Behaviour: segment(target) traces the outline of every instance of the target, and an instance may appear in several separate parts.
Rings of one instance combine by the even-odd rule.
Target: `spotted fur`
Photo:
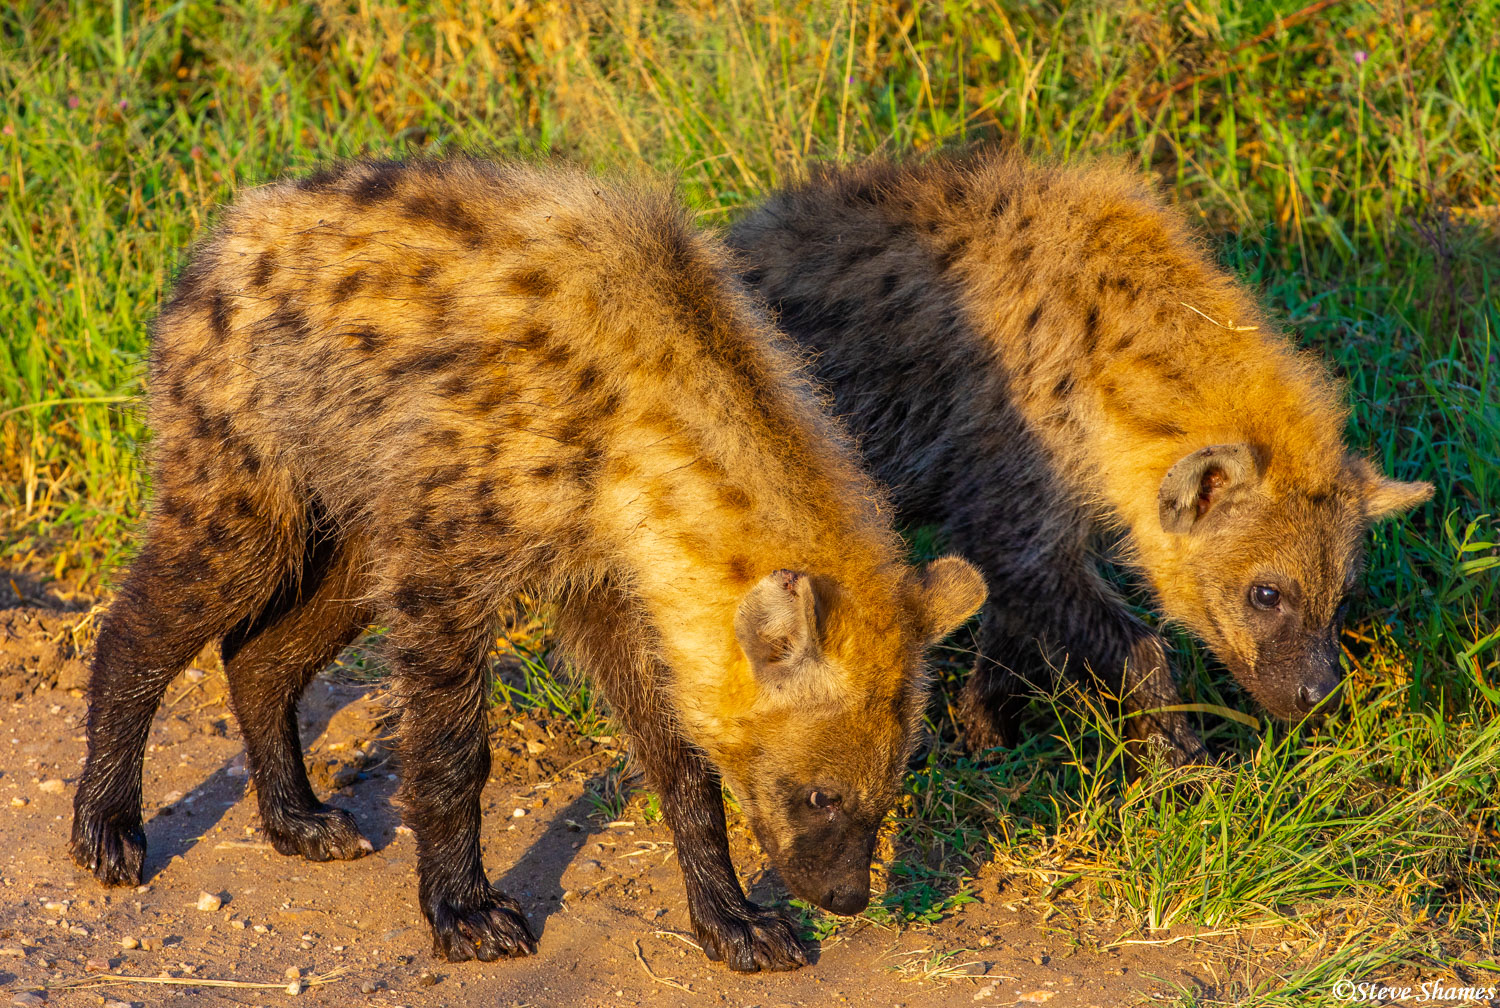
[[[809,181],[771,196],[734,228],[729,239],[788,334],[815,355],[815,368],[907,522],[939,525],[949,544],[982,567],[992,590],[978,665],[963,697],[970,739],[979,746],[1013,742],[1024,683],[1052,667],[1088,668],[1125,701],[1134,738],[1164,737],[1179,762],[1203,752],[1181,713],[1141,713],[1180,703],[1159,637],[1136,620],[1096,570],[1096,544],[1113,537],[1120,557],[1145,578],[1164,615],[1200,635],[1269,711],[1292,718],[1329,699],[1339,678],[1337,634],[1344,599],[1359,574],[1366,524],[1427,499],[1431,486],[1390,481],[1345,449],[1343,393],[1319,361],[1295,348],[1238,282],[1217,267],[1180,215],[1130,172],[1108,165],[1074,168],[1040,166],[1004,153],[903,165],[880,162],[817,171]],[[1256,610],[1247,601],[1252,584],[1280,586],[1276,610]]]
[[[557,601],[564,647],[600,684],[627,728],[676,835],[693,917],[705,951],[739,969],[791,968],[806,961],[789,925],[745,901],[728,858],[719,780],[723,774],[794,892],[846,912],[868,901],[869,839],[893,800],[923,702],[920,652],[983,600],[979,574],[956,558],[910,569],[884,503],[777,335],[735,281],[723,248],[695,232],[671,198],[570,173],[460,160],[347,164],[241,194],[190,259],[155,325],[148,380],[154,493],[144,543],[100,629],[91,685],[89,758],[76,798],[73,853],[107,883],[141,878],[140,770],[147,724],[167,682],[205,642],[219,636],[265,824],[277,849],[317,859],[357,856],[370,848],[347,813],[320,804],[307,783],[296,732],[295,699],[307,681],[367,624],[381,622],[400,705],[401,804],[417,838],[420,899],[439,953],[453,960],[527,954],[536,942],[516,904],[488,884],[479,856],[479,793],[488,773],[486,657],[498,615],[519,592]],[[812,789],[841,795],[840,814],[820,823],[825,850],[807,857],[800,809]]]

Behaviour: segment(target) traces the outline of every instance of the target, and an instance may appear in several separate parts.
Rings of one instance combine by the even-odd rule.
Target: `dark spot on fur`
[[[333,165],[320,168],[297,180],[296,187],[302,191],[322,193],[331,191],[345,175],[348,169],[348,165]]]
[[[218,340],[227,340],[230,334],[230,323],[231,309],[227,295],[221,291],[214,291],[208,298],[209,323],[212,334]]]
[[[595,389],[602,380],[603,376],[599,368],[593,364],[588,364],[579,371],[576,383],[577,390],[580,395],[586,395]]]
[[[513,291],[519,296],[537,298],[549,297],[556,289],[556,283],[546,271],[538,268],[516,271],[507,278]]]
[[[1098,306],[1094,305],[1089,308],[1085,321],[1084,328],[1085,346],[1084,355],[1090,355],[1095,351],[1098,342],[1100,314]]]
[[[532,478],[541,481],[551,481],[557,474],[558,468],[556,464],[552,463],[545,463],[535,467],[531,471]]]
[[[1012,264],[1018,267],[1024,265],[1032,255],[1034,250],[1032,245],[1028,244],[1022,244],[1012,249],[1010,257]]]
[[[550,328],[544,323],[532,321],[514,342],[518,348],[529,351],[537,350],[549,341],[551,334]]]
[[[440,371],[458,362],[461,356],[460,351],[453,349],[431,350],[403,358],[385,368],[386,377],[393,378],[430,374]]]
[[[291,307],[287,301],[282,300],[276,309],[268,316],[266,324],[270,330],[299,341],[307,340],[311,334],[311,326],[306,316],[301,311]]]
[[[353,331],[352,335],[359,344],[361,349],[368,353],[374,352],[387,342],[387,336],[372,327],[366,326]]]
[[[1038,303],[1029,314],[1026,319],[1024,325],[1025,331],[1029,333],[1036,329],[1044,310],[1044,304]]]
[[[1023,231],[1029,229],[1033,221],[1033,217],[1029,214],[1025,214],[1018,219],[1016,226],[1017,231]]]
[[[275,270],[275,257],[272,251],[266,249],[257,258],[251,276],[251,283],[257,288],[264,288],[269,282]]]
[[[378,162],[367,167],[366,174],[354,182],[349,191],[349,195],[356,206],[363,208],[390,198],[394,194],[405,167],[398,162]]]
[[[887,298],[892,295],[899,282],[900,278],[898,274],[892,272],[884,275],[880,280],[879,295],[882,298]]]
[[[463,205],[458,199],[452,197],[417,194],[408,198],[403,205],[403,211],[409,218],[433,224],[452,232],[471,247],[477,247],[484,242],[484,230],[482,225]]]
[[[1074,378],[1070,373],[1057,381],[1053,388],[1052,393],[1053,397],[1061,399],[1066,397],[1071,393],[1074,383]]]
[[[743,556],[735,555],[729,560],[727,567],[731,577],[737,582],[746,583],[751,580],[751,565],[749,560]]]
[[[332,299],[336,303],[342,303],[354,295],[364,283],[365,276],[363,271],[355,270],[342,278],[334,284],[331,290]]]
[[[424,608],[421,590],[415,585],[404,585],[394,593],[392,600],[394,607],[403,614],[409,617],[418,617]]]
[[[441,383],[440,388],[445,395],[452,397],[459,397],[466,396],[472,389],[474,381],[473,377],[466,373],[461,372],[450,376]]]

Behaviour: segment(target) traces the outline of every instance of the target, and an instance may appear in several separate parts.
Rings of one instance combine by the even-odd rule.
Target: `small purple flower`
[[[16,132],[13,123],[7,122],[0,130],[0,134],[7,136],[14,136]]]
[[[69,95],[66,102],[67,106],[70,110],[79,108],[80,103],[79,98],[75,95]]]
[[[1356,50],[1353,54],[1353,60],[1357,66],[1361,66],[1367,61],[1369,53],[1364,50]]]
[[[118,101],[117,106],[119,110],[123,111],[127,109],[128,105],[128,100],[123,98]]]

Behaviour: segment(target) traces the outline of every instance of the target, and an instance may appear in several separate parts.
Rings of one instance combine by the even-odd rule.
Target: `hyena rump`
[[[1064,661],[1087,668],[1125,700],[1132,738],[1164,738],[1175,762],[1202,756],[1201,745],[1180,713],[1141,713],[1180,703],[1160,638],[1136,619],[1098,573],[1092,549],[1103,533],[1117,536],[1121,557],[1145,576],[1164,616],[1199,634],[1269,712],[1296,719],[1331,698],[1340,682],[1338,634],[1346,598],[1360,573],[1366,525],[1426,500],[1430,485],[1387,480],[1340,441],[1347,417],[1338,386],[1269,324],[1242,287],[1215,265],[1179,215],[1129,173],[1106,166],[1072,169],[1035,166],[1013,155],[993,154],[904,167],[881,163],[818,172],[808,183],[774,195],[733,229],[730,240],[789,335],[815,353],[815,367],[905,521],[940,525],[950,546],[981,566],[991,590],[978,664],[963,694],[965,728],[974,745],[1014,744],[1024,680]]]
[[[88,761],[76,794],[72,852],[105,883],[134,883],[142,877],[141,764],[149,721],[168,681],[206,642],[219,637],[265,827],[276,849],[316,859],[357,857],[368,848],[350,815],[315,798],[301,760],[294,708],[304,684],[368,623],[384,623],[399,711],[400,802],[417,841],[420,903],[441,956],[487,960],[534,951],[536,940],[516,904],[488,883],[479,852],[480,793],[488,773],[486,658],[497,615],[519,591],[555,599],[565,650],[597,680],[628,732],[677,842],[692,919],[706,952],[740,970],[793,968],[807,960],[789,924],[746,901],[728,855],[720,777],[739,795],[759,838],[793,892],[839,913],[866,906],[874,833],[894,799],[923,702],[922,650],[982,603],[983,579],[961,559],[908,568],[878,494],[785,348],[734,278],[724,250],[696,234],[670,198],[621,190],[580,175],[464,160],[432,163],[360,163],[244,193],[195,252],[155,325],[149,372],[153,497],[144,543],[99,629],[90,690]]]

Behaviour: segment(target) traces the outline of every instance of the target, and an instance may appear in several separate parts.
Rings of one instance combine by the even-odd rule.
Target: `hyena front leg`
[[[707,957],[740,972],[792,970],[808,964],[806,953],[792,926],[783,917],[748,901],[739,883],[729,850],[720,776],[702,752],[683,737],[670,720],[671,702],[665,691],[671,675],[652,655],[652,632],[643,622],[628,596],[612,586],[570,597],[562,606],[559,623],[565,644],[575,661],[601,685],[610,704],[632,741],[632,753],[661,800],[663,816],[673,833],[694,931]]]
[[[278,577],[291,563],[295,521],[277,509],[273,494],[223,471],[212,455],[176,457],[168,443],[157,471],[155,505],[143,546],[101,622],[91,662],[86,763],[76,791],[70,849],[75,860],[107,884],[136,884],[141,882],[146,845],[141,816],[142,761],[151,721],[167,685],[203,646],[262,605]]]
[[[1133,772],[1137,772],[1144,746],[1164,746],[1169,762],[1178,766],[1208,761],[1209,754],[1184,714],[1159,709],[1182,704],[1162,638],[1138,621],[1092,567],[1092,560],[1082,552],[1063,556],[1038,567],[1009,570],[1001,559],[987,569],[998,589],[980,632],[980,655],[959,701],[966,739],[971,748],[1016,744],[1020,719],[1029,691],[1048,682],[1054,668],[1064,668],[1121,700]]]
[[[491,764],[486,715],[489,696],[486,658],[493,636],[481,614],[460,611],[453,594],[444,586],[407,583],[393,593],[387,644],[401,709],[398,743],[402,777],[398,799],[416,840],[420,907],[432,930],[434,954],[453,962],[523,956],[536,952],[537,940],[517,903],[488,882],[480,853],[481,795]]]
[[[300,571],[285,578],[261,613],[230,630],[222,645],[232,707],[241,727],[260,814],[272,846],[283,855],[300,855],[312,861],[358,858],[374,849],[347,811],[319,802],[308,781],[297,723],[297,701],[309,682],[370,622],[370,613],[358,601],[358,552],[350,543],[338,541],[324,522],[313,521]]]

